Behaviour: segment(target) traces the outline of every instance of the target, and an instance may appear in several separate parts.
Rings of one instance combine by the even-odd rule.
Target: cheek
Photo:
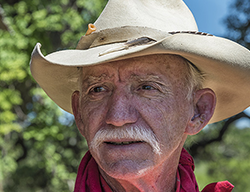
[[[81,101],[82,115],[83,126],[82,131],[87,141],[91,141],[95,135],[98,130],[105,125],[105,116],[107,112],[107,110],[106,105],[104,101],[100,102],[92,102],[87,99],[83,98],[82,103]]]
[[[143,119],[150,127],[154,132],[161,143],[166,146],[166,144],[171,148],[179,142],[184,134],[187,122],[187,116],[185,116],[185,106],[180,107],[177,99],[168,97],[170,98],[163,98],[155,100],[149,100],[146,102],[142,102],[139,100],[136,102],[141,115]]]
[[[174,107],[172,103],[172,99],[168,98],[169,99],[164,98],[150,99],[144,99],[146,98],[140,99],[140,98],[135,101],[135,105],[136,105],[143,119],[148,122],[151,126],[154,126],[159,127],[160,125],[167,124],[167,123],[173,116]]]

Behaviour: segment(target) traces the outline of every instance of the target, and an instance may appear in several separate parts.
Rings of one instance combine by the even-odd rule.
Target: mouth
[[[122,142],[105,142],[106,144],[115,145],[127,145],[140,143],[144,143],[144,141],[126,141]]]

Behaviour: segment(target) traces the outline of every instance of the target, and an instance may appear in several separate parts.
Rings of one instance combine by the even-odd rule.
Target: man
[[[39,43],[35,48],[32,55],[31,64],[32,75],[49,96],[63,109],[74,114],[76,123],[79,130],[86,139],[90,150],[85,156],[80,164],[75,186],[75,192],[92,191],[183,191],[194,192],[199,191],[193,171],[194,167],[192,157],[182,148],[188,135],[196,134],[206,125],[234,115],[249,106],[250,84],[250,52],[243,47],[231,41],[204,33],[198,32],[197,26],[191,13],[182,0],[130,0],[124,1],[110,0],[102,13],[94,25],[89,25],[89,30],[80,40],[76,50],[59,51],[44,57],[41,53]],[[211,184],[204,188],[203,192],[210,191],[231,191],[233,187],[228,181]]]

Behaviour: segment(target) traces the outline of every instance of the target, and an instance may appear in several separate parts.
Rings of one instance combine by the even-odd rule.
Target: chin
[[[117,179],[125,180],[129,180],[138,178],[142,177],[148,173],[154,167],[152,162],[148,160],[142,161],[129,160],[125,159],[126,160],[122,160],[115,162],[110,162],[109,164],[101,162],[99,166],[102,170],[106,174],[111,177]]]
[[[118,179],[132,179],[141,177],[145,175],[155,168],[159,164],[161,157],[161,155],[155,153],[150,145],[143,143],[139,143],[141,144],[137,144],[122,146],[117,146],[103,145],[90,151],[92,155],[103,172],[104,172],[111,177]]]

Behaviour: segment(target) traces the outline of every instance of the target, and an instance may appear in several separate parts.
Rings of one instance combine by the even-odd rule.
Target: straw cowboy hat
[[[52,100],[65,110],[72,114],[71,103],[71,96],[74,91],[79,89],[78,87],[79,67],[100,64],[106,62],[147,55],[152,54],[177,54],[187,59],[205,74],[205,79],[204,86],[212,89],[216,93],[217,99],[217,103],[214,115],[209,123],[212,123],[232,116],[242,111],[250,105],[250,51],[236,43],[229,40],[204,33],[198,32],[197,26],[192,14],[185,4],[182,0],[110,0],[94,25],[89,25],[89,29],[86,35],[81,38],[77,46],[76,50],[68,50],[58,51],[45,56],[41,52],[39,43],[35,46],[30,63],[31,71],[34,78]]]

